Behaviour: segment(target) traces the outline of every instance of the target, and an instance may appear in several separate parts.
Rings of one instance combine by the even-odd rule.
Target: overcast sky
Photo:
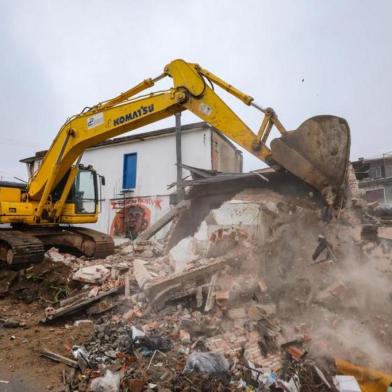
[[[334,1],[196,0],[135,1],[71,0],[0,0],[0,110],[1,122],[0,145],[0,176],[7,180],[15,176],[26,178],[24,167],[18,160],[48,147],[65,119],[85,107],[114,96],[146,78],[158,75],[171,59],[182,58],[200,64],[254,97],[258,103],[275,109],[286,128],[294,129],[307,118],[317,114],[334,114],[347,118],[352,132],[351,158],[377,155],[392,150],[392,130],[390,124],[392,109],[392,1]],[[231,99],[226,100],[252,129],[257,130],[261,119],[259,113]],[[261,166],[257,160],[246,156],[244,170],[250,170]],[[151,129],[174,124],[173,118],[146,128]],[[183,122],[199,121],[192,114],[183,116]]]

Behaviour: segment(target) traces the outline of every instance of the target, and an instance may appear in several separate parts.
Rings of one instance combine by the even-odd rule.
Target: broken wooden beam
[[[71,305],[52,310],[51,312],[45,319],[41,320],[41,323],[48,323],[53,321],[59,318],[70,315],[86,308],[90,306],[101,299],[118,293],[124,290],[124,286],[119,286],[121,287],[114,288],[106,292],[101,293],[94,297],[88,298],[84,300]]]
[[[64,299],[59,302],[60,307],[63,307],[83,300],[88,297],[89,291],[85,291],[71,297],[68,297]]]
[[[189,208],[190,204],[190,200],[184,200],[179,203],[174,207],[170,209],[167,213],[148,228],[144,231],[137,237],[136,242],[141,241],[145,241],[149,239],[169,223],[184,209]]]
[[[215,302],[215,287],[217,278],[217,274],[215,273],[212,277],[209,285],[207,297],[205,306],[204,310],[205,312],[209,312],[214,306]]]
[[[77,361],[74,360],[61,355],[53,352],[46,349],[44,349],[41,353],[40,355],[44,357],[48,358],[56,362],[62,363],[66,365],[74,368],[78,368],[78,364]]]
[[[188,271],[171,274],[170,276],[162,278],[158,278],[145,284],[144,288],[144,292],[150,301],[150,305],[156,308],[161,308],[167,301],[176,299],[195,293],[198,287],[208,284],[214,274],[223,269],[226,265],[230,265],[238,262],[238,258],[234,257],[222,257],[214,259],[215,261]]]

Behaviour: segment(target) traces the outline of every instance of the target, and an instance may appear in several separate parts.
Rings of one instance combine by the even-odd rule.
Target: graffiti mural
[[[168,202],[166,197],[153,196],[151,197],[136,197],[113,199],[111,201],[111,208],[115,213],[111,223],[110,234],[113,236],[124,236],[131,239],[136,238],[140,233],[146,229],[161,216],[164,208]]]

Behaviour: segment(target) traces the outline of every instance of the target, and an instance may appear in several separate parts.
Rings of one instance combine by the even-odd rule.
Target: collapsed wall
[[[303,184],[296,183],[289,177],[283,184],[280,176],[278,189],[274,183],[256,187],[247,187],[224,202],[219,192],[211,195],[211,189],[193,203],[199,207],[188,210],[184,220],[180,219],[175,230],[180,233],[182,227],[189,229],[189,223],[192,219],[201,221],[194,233],[178,242],[168,254],[175,273],[182,271],[196,260],[226,255],[234,249],[243,249],[237,276],[220,271],[216,286],[217,292],[230,292],[231,301],[238,301],[238,287],[245,285],[251,292],[261,280],[265,284],[265,294],[262,301],[271,305],[287,336],[306,335],[311,337],[311,349],[318,355],[326,355],[348,359],[361,364],[387,370],[392,366],[392,334],[389,327],[392,322],[392,315],[389,311],[391,297],[390,280],[392,255],[390,241],[377,238],[370,240],[361,237],[363,212],[361,208],[343,210],[330,222],[323,221],[319,198]],[[315,258],[315,251],[321,244],[325,244],[320,255]],[[208,209],[215,204],[221,204],[217,209]],[[234,193],[232,183],[230,192]],[[203,208],[203,199],[207,202]]]
[[[328,221],[319,195],[294,177],[284,173],[269,173],[267,181],[255,178],[205,186],[191,190],[192,198],[170,216],[175,221],[165,242],[145,239],[124,244],[115,254],[103,259],[92,260],[59,253],[54,249],[47,251],[47,260],[24,271],[3,271],[6,284],[3,292],[28,302],[41,300],[42,304],[56,304],[45,308],[42,323],[54,325],[61,320],[69,322],[86,312],[88,319],[76,320],[73,328],[77,329],[87,322],[93,329],[91,336],[78,349],[78,371],[72,373],[65,383],[72,387],[103,382],[113,375],[106,369],[122,368],[115,375],[118,386],[153,385],[160,390],[194,390],[203,385],[202,390],[238,390],[256,387],[260,390],[330,391],[335,374],[348,374],[344,367],[359,369],[351,363],[387,371],[392,367],[391,349],[392,343],[390,301],[392,297],[390,286],[392,228],[379,218],[370,214],[352,191],[352,208],[341,209]],[[69,350],[58,355],[50,350],[42,353],[46,358],[69,362]],[[392,380],[392,375],[384,374],[375,381],[383,392]],[[23,320],[6,319],[0,321],[5,325],[27,325]],[[276,389],[279,384],[290,386],[296,380],[302,385],[293,389]],[[361,369],[359,383],[369,382]],[[374,371],[368,375],[374,379]]]

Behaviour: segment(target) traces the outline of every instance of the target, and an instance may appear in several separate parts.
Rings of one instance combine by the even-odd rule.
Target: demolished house
[[[4,352],[11,352],[13,346],[32,327],[38,334],[59,333],[56,339],[43,340],[34,350],[36,360],[46,364],[61,363],[61,391],[386,391],[392,380],[392,343],[390,302],[392,294],[390,287],[392,239],[384,234],[392,229],[387,220],[374,216],[372,206],[357,198],[355,186],[351,186],[351,207],[341,207],[331,219],[326,218],[321,198],[313,189],[290,174],[268,171],[230,177],[211,172],[193,170],[192,187],[187,188],[186,200],[134,241],[126,243],[105,259],[93,260],[60,253],[55,248],[48,251],[44,262],[21,271],[1,271],[1,288],[3,297],[34,304],[35,314],[28,317],[11,306],[3,308],[10,317],[1,321]],[[169,222],[173,222],[164,239],[157,240],[154,235]]]

